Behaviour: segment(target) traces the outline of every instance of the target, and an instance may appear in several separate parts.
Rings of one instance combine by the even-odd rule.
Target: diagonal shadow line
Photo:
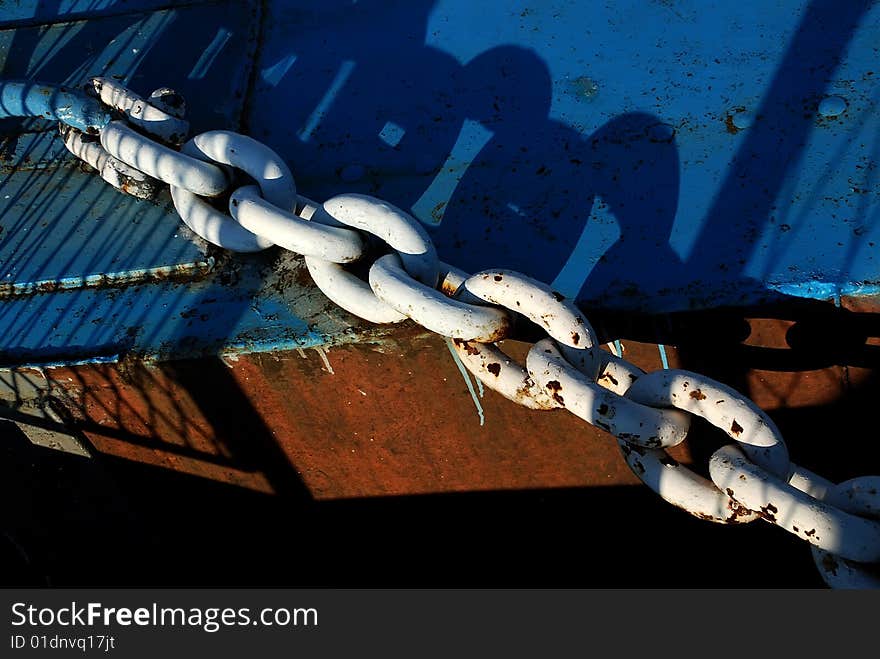
[[[759,119],[749,130],[746,138],[732,160],[727,175],[703,223],[701,232],[692,249],[689,267],[708,270],[717,267],[725,252],[724,246],[741,243],[745,228],[742,221],[759,230],[765,223],[788,174],[801,158],[814,123],[814,113],[803,111],[803,103],[810,103],[825,94],[829,83],[863,17],[874,3],[870,0],[853,0],[843,3],[833,0],[812,0],[806,10],[781,63],[768,87],[768,92],[755,114]],[[743,180],[751,182],[760,181],[764,190],[742,190]],[[732,273],[742,273],[745,266],[734,259],[726,265]]]
[[[232,376],[229,368],[217,357],[168,363],[165,369],[168,375],[186,391],[212,426],[223,433],[226,448],[232,453],[232,460],[241,460],[255,470],[262,472],[277,494],[288,501],[301,504],[312,500],[312,495],[273,435],[271,430]]]
[[[8,420],[41,429],[66,434],[73,432],[79,434],[93,433],[117,442],[123,442],[128,445],[158,450],[172,455],[222,467],[246,470],[251,468],[251,464],[243,464],[240,457],[230,458],[205,452],[188,446],[184,446],[163,441],[159,438],[146,435],[141,435],[122,429],[117,429],[91,421],[72,420],[65,422],[61,422],[20,411],[15,408],[0,405],[0,421]],[[254,469],[261,469],[262,465]]]

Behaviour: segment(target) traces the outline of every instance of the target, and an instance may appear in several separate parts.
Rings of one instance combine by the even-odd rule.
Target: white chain
[[[106,180],[128,193],[142,189],[117,182],[159,180],[171,186],[171,197],[183,221],[203,239],[230,251],[255,252],[275,244],[302,255],[315,283],[332,301],[357,316],[376,323],[394,323],[408,318],[448,338],[467,369],[488,387],[522,405],[536,409],[562,407],[616,437],[627,464],[638,477],[665,500],[699,518],[721,523],[742,523],[762,518],[811,543],[819,572],[831,587],[863,588],[880,586],[875,564],[880,562],[880,476],[866,476],[836,485],[790,462],[788,451],[777,427],[752,401],[726,385],[689,371],[665,370],[648,374],[629,362],[600,350],[595,331],[574,304],[542,283],[510,270],[487,270],[471,276],[441,262],[427,233],[409,213],[368,195],[342,194],[320,204],[298,195],[291,171],[275,152],[253,139],[230,131],[210,131],[188,140],[181,150],[158,144],[122,121],[114,121],[101,131],[100,142],[87,146],[73,128],[62,131],[71,152],[90,161]],[[111,80],[95,79],[90,84],[102,101],[122,112],[132,124],[174,144],[184,141],[185,121],[157,100],[174,93],[158,89],[147,102]],[[685,441],[692,414],[703,417],[737,442],[714,452],[709,462],[710,482],[673,460],[664,449]],[[514,318],[507,311],[523,315],[547,331],[549,337],[533,344],[523,368],[505,355],[495,343],[509,335]],[[365,258],[371,235],[392,251],[372,262],[366,282],[341,265]],[[202,199],[227,193],[233,174],[229,168],[242,169],[258,182],[231,191],[228,216]]]

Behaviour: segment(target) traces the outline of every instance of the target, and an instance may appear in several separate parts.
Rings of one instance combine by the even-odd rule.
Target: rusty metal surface
[[[52,379],[66,391],[65,403],[99,451],[261,491],[272,491],[272,479],[236,454],[242,428],[218,423],[203,407],[208,399],[214,412],[225,404],[209,374],[220,364],[238,405],[251,407],[271,431],[285,460],[298,472],[315,498],[324,499],[453,491],[636,484],[610,436],[562,410],[536,411],[520,407],[487,388],[483,393],[464,380],[444,340],[406,324],[372,341],[285,351],[229,356],[222,361],[202,360],[148,364],[131,357],[115,364],[49,370]],[[650,317],[646,323],[600,314],[598,329],[604,340],[621,331],[624,356],[649,372],[663,367],[656,342],[667,341],[668,366],[706,372],[752,397],[779,424],[797,462],[823,472],[818,459],[833,436],[831,468],[842,478],[858,475],[847,471],[848,446],[860,444],[853,424],[866,414],[855,406],[874,385],[874,363],[879,355],[856,328],[880,335],[880,316],[816,302],[801,309],[775,309],[749,318],[724,311],[701,315]],[[695,432],[714,436],[702,450],[696,441],[677,447],[676,459],[691,463],[691,443],[704,456],[723,439],[696,422]],[[523,360],[529,344],[508,340],[501,345],[514,359]],[[823,419],[806,433],[800,422],[801,415]],[[847,300],[844,307],[865,309],[865,301]],[[811,342],[819,327],[827,330],[818,342]],[[850,432],[830,431],[835,424],[850,428]]]
[[[445,343],[404,323],[383,339],[337,346],[150,365],[131,358],[118,364],[47,370],[55,399],[64,402],[69,424],[88,438],[94,450],[91,466],[68,462],[60,485],[22,482],[16,473],[3,476],[35,501],[51,492],[71,490],[64,515],[119,525],[118,537],[83,541],[92,551],[76,551],[77,569],[69,556],[40,542],[34,524],[55,514],[50,507],[33,510],[27,522],[6,509],[7,524],[59,583],[70,583],[83,563],[93,566],[100,579],[122,573],[128,582],[185,584],[346,585],[635,585],[822,586],[806,545],[760,521],[732,530],[698,520],[660,500],[631,474],[613,439],[563,411],[525,410],[492,391],[467,387]],[[838,481],[878,469],[880,450],[864,430],[880,390],[874,373],[880,363],[866,336],[880,337],[880,325],[860,302],[844,301],[844,309],[820,303],[782,309],[717,310],[708,315],[669,317],[589,314],[602,343],[620,335],[625,357],[650,372],[662,366],[656,342],[665,343],[670,366],[703,371],[754,397],[778,425],[796,462]],[[690,440],[673,449],[676,459],[706,475],[708,457],[726,436],[695,419]],[[503,347],[521,361],[528,344],[509,340]],[[650,554],[665,570],[633,570]],[[29,458],[39,471],[56,459],[42,454]],[[710,568],[728,559],[739,567],[730,574]],[[400,557],[409,552],[423,559],[416,567]],[[123,503],[101,503],[109,495]]]
[[[561,410],[538,415],[487,390],[480,400],[484,423],[442,338],[410,330],[380,343],[239,356],[224,363],[231,379],[242,392],[242,402],[253,407],[271,431],[280,451],[298,473],[316,499],[438,492],[602,485],[636,483],[610,438]],[[272,479],[236,454],[235,446],[243,441],[240,428],[214,425],[178,380],[200,380],[200,362],[176,362],[154,366],[135,362],[112,365],[53,371],[53,378],[73,391],[70,400],[81,419],[79,425],[99,451],[264,491],[273,490]],[[210,393],[211,383],[208,377],[200,386]]]

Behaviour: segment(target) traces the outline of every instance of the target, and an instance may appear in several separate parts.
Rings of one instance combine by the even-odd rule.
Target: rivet
[[[818,107],[818,111],[821,116],[828,118],[836,117],[845,112],[847,108],[847,104],[846,100],[838,96],[831,96],[822,100]]]
[[[736,112],[731,119],[733,126],[739,130],[743,130],[749,128],[754,122],[754,115],[750,112]]]

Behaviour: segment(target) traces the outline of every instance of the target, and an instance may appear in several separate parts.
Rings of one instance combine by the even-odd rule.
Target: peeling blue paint
[[[61,121],[82,131],[97,131],[107,125],[111,119],[110,112],[94,99],[88,97],[82,92],[68,89],[62,86],[36,83],[32,81],[23,81],[1,80],[0,85],[0,119],[17,117],[22,118],[37,118]]]

